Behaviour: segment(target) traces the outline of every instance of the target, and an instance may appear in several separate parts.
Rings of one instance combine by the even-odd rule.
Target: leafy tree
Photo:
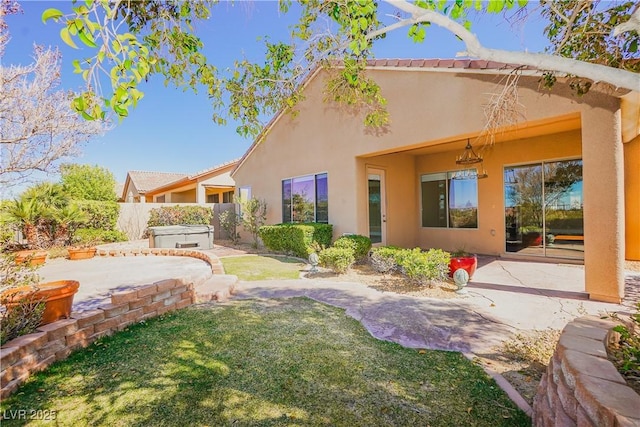
[[[108,169],[95,165],[67,164],[63,164],[60,168],[62,185],[65,193],[73,199],[80,200],[115,201],[117,198],[115,191],[116,182],[114,176]]]
[[[33,172],[40,171],[50,172],[55,170],[58,162],[77,153],[80,146],[94,136],[103,132],[105,124],[99,121],[87,122],[80,117],[71,109],[70,104],[75,95],[59,89],[60,65],[61,57],[58,51],[36,46],[34,50],[34,62],[25,66],[17,66],[0,63],[0,163],[0,186],[6,188],[17,185],[28,179]],[[19,12],[16,1],[0,0],[0,57],[9,39],[8,29],[4,19],[5,15]]]
[[[242,212],[241,219],[244,230],[249,232],[253,239],[253,247],[257,249],[259,241],[259,230],[264,224],[266,220],[267,208],[267,202],[253,197],[247,200],[240,200],[240,204],[242,208]]]
[[[332,0],[279,1],[278,6],[283,13],[297,13],[289,43],[265,41],[265,60],[262,65],[240,60],[227,76],[203,55],[203,41],[197,37],[193,24],[211,16],[215,0],[158,1],[88,0],[66,12],[52,8],[43,12],[43,21],[54,20],[62,23],[61,38],[75,48],[79,43],[94,49],[94,56],[72,62],[88,83],[88,89],[74,100],[74,108],[88,118],[104,117],[110,111],[123,119],[143,96],[139,85],[156,74],[164,76],[166,82],[195,90],[204,86],[217,111],[226,111],[229,117],[242,120],[238,132],[244,135],[255,135],[261,131],[260,117],[269,116],[285,107],[293,107],[300,98],[299,90],[302,79],[318,66],[330,68],[337,63],[342,65],[333,72],[327,87],[327,98],[357,107],[365,112],[365,124],[372,126],[384,126],[388,121],[384,98],[375,82],[365,77],[366,59],[371,56],[373,44],[390,32],[402,29],[408,30],[408,38],[416,42],[427,41],[427,28],[433,24],[445,28],[460,39],[466,50],[460,54],[476,58],[531,66],[547,71],[546,82],[551,87],[559,77],[580,78],[571,82],[577,93],[584,93],[593,81],[608,83],[618,88],[637,90],[640,85],[638,43],[640,23],[640,9],[635,1],[601,1],[582,0],[529,2],[525,0],[460,0],[450,1],[420,0],[413,2],[402,0]],[[501,14],[517,6],[519,16],[536,12],[550,20],[545,32],[551,42],[547,53],[506,51],[485,47],[472,32],[469,18],[471,14]],[[101,70],[106,70],[112,89],[103,93],[95,93]],[[226,119],[216,112],[214,121],[224,123]]]

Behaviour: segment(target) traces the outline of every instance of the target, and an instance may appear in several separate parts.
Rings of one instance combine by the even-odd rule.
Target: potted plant
[[[32,266],[41,265],[45,263],[48,253],[46,250],[41,250],[33,249],[31,250],[21,250],[15,253],[15,262],[16,264]]]
[[[57,227],[56,232],[58,239],[64,239],[68,245],[67,249],[69,260],[75,260],[89,259],[95,257],[97,240],[91,236],[81,236],[77,234],[79,227],[87,222],[87,216],[76,204],[70,204],[58,210],[56,214]]]
[[[69,260],[80,260],[93,258],[95,256],[97,249],[95,245],[88,243],[87,244],[77,245],[72,246],[67,248],[68,256]]]
[[[72,244],[67,249],[69,260],[76,260],[89,259],[95,256],[97,249],[97,244],[101,241],[90,234],[74,235],[71,239]]]
[[[9,288],[2,292],[0,299],[8,311],[14,310],[22,304],[26,302],[33,303],[44,303],[44,309],[40,323],[40,325],[48,324],[61,319],[70,317],[73,300],[75,294],[78,290],[79,286],[79,282],[74,280],[61,280],[59,281],[49,282]]]
[[[477,268],[477,255],[468,253],[463,249],[459,249],[451,253],[451,257],[449,263],[449,277],[453,278],[455,271],[461,268],[466,271],[471,279]]]
[[[0,303],[4,308],[0,313],[0,342],[2,343],[20,336],[34,332],[39,325],[50,323],[70,316],[73,298],[79,287],[79,283],[75,281],[61,281],[45,283],[39,283],[40,278],[36,272],[37,267],[33,267],[23,264],[16,264],[11,254],[2,254],[0,258]]]

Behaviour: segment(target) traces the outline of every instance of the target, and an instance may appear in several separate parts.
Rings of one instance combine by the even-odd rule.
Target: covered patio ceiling
[[[360,156],[362,158],[367,158],[385,155],[402,153],[417,156],[453,151],[463,151],[469,138],[476,151],[485,151],[492,148],[485,142],[486,138],[478,133],[474,134],[464,134],[412,144],[390,150],[386,150],[368,153]],[[495,143],[500,143],[511,140],[528,138],[538,136],[547,135],[581,129],[581,114],[575,113],[537,121],[524,122],[516,126],[499,130],[495,136]]]

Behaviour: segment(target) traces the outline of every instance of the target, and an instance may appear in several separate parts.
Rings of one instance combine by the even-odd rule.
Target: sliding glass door
[[[569,258],[584,258],[583,217],[582,160],[565,161],[546,162],[504,168],[505,220],[506,251],[529,255]]]

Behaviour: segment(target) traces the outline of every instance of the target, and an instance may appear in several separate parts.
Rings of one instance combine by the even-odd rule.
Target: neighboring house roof
[[[128,188],[128,184],[132,184],[139,194],[144,194],[152,189],[187,176],[186,174],[180,173],[154,172],[148,171],[129,171],[126,180],[123,190],[123,192]],[[127,195],[123,193],[122,198],[126,200]]]
[[[367,69],[397,69],[440,72],[507,74],[518,69],[529,75],[542,75],[543,71],[530,66],[492,61],[468,59],[368,59],[367,64]],[[287,110],[286,108],[278,112],[265,126],[231,172],[232,178],[237,169],[241,167],[247,157],[251,155],[257,145]],[[308,74],[301,83],[302,89],[319,74],[322,67],[318,66]],[[640,131],[640,124],[634,131],[633,135],[637,135]],[[640,104],[640,100],[634,100],[635,105]]]
[[[234,160],[226,162],[190,175],[183,175],[179,178],[147,190],[147,193],[153,194],[162,192],[172,188],[181,187],[192,183],[196,183],[200,180],[206,179],[206,177],[222,173],[226,170],[234,167],[240,159],[234,159]],[[218,182],[207,183],[210,186],[232,187],[236,184],[230,177],[226,178],[222,177]]]
[[[197,179],[205,176],[219,172],[222,169],[232,166],[237,163],[241,159],[235,159],[230,161],[217,165],[207,169],[200,171],[188,176],[189,179]]]

